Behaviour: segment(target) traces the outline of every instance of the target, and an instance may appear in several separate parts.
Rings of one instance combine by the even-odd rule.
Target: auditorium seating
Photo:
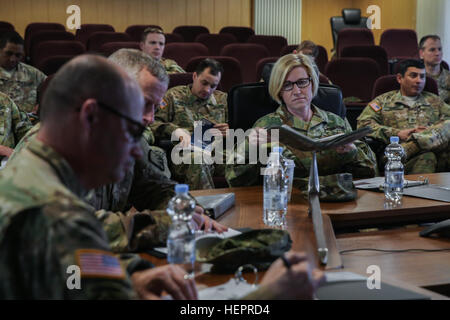
[[[178,73],[170,74],[169,77],[169,84],[168,88],[171,88],[176,86],[185,85],[191,84],[193,81],[193,73],[191,72],[187,72],[189,73]]]
[[[51,56],[68,55],[76,56],[77,55],[82,54],[86,51],[85,47],[82,43],[78,41],[56,40],[46,41],[39,43],[36,47],[35,54],[31,56],[35,65],[41,65],[43,60]]]
[[[65,28],[63,24],[57,23],[35,22],[36,23],[32,23],[28,24],[25,30],[24,43],[25,41],[25,53],[28,58],[30,54],[29,48],[30,50],[30,44],[32,36],[36,33],[40,31],[49,30],[56,30],[65,31]]]
[[[0,21],[0,29],[8,30],[13,31],[15,30],[14,26],[10,23],[5,21]]]
[[[113,32],[93,32],[89,37],[87,41],[86,48],[88,52],[100,52],[100,49],[103,44],[110,42],[132,42],[132,41],[129,35],[125,33]]]
[[[256,66],[259,60],[270,56],[267,48],[262,45],[258,44],[248,43],[236,43],[227,45],[222,49],[221,54],[223,56],[228,56],[236,58],[240,62],[242,71],[242,76],[243,82],[255,82],[260,79],[256,79]]]
[[[410,58],[417,59],[419,58],[419,51],[418,44],[417,35],[415,31],[410,29],[386,29],[381,35],[380,42],[380,46],[385,49],[389,60]]]
[[[44,74],[49,75],[56,73],[59,69],[62,66],[69,61],[75,56],[73,55],[58,55],[54,56],[48,57],[40,61],[38,65],[36,65],[36,69],[37,68],[43,72]]]
[[[221,91],[227,92],[235,85],[242,83],[242,75],[240,62],[236,59],[232,57],[220,56],[199,56],[197,57],[191,58],[186,67],[186,72],[194,72],[199,62],[207,58],[215,59],[222,64],[224,71],[219,85]]]
[[[128,42],[111,42],[105,43],[99,48],[99,52],[103,54],[106,57],[110,56],[111,54],[120,49],[124,48],[128,48],[140,50],[140,46],[139,42],[132,41],[132,42],[126,41]]]
[[[179,26],[175,28],[174,28],[172,32],[172,33],[176,33],[181,35],[183,38],[185,42],[194,42],[196,37],[200,34],[206,33],[210,33],[208,29],[209,28],[207,28],[203,26]]]
[[[75,36],[76,40],[80,41],[85,45],[87,45],[87,42],[92,33],[99,32],[115,32],[115,30],[111,25],[107,24],[81,24],[80,29],[77,29]]]
[[[383,75],[389,74],[389,65],[386,51],[381,46],[370,45],[366,46],[351,46],[343,48],[341,52],[341,57],[364,57],[371,58],[376,61],[378,65],[380,70],[380,74]]]
[[[195,40],[195,42],[201,43],[207,47],[208,47],[210,55],[216,56],[220,55],[222,48],[226,45],[237,42],[237,39],[233,35],[224,33],[225,34],[216,34],[204,33],[198,35]]]
[[[352,46],[366,46],[375,45],[374,39],[372,31],[368,29],[358,28],[351,29],[343,29],[339,31],[336,45],[336,49],[337,57],[341,57],[342,51],[345,47]]]
[[[263,58],[258,61],[256,67],[256,75],[255,80],[256,78],[258,82],[261,78],[262,79],[263,70],[266,64],[270,64],[273,66],[279,58],[280,57],[266,57],[268,58]]]
[[[53,31],[54,30],[44,30],[33,33],[30,40],[29,55],[31,64],[35,64],[34,56],[36,56],[38,52],[38,45],[43,42],[47,41],[58,40],[70,41],[74,41],[75,38],[73,34],[69,32],[57,30]]]
[[[268,49],[269,53],[269,55],[275,57],[279,57],[281,53],[281,50],[288,44],[286,38],[282,36],[259,35],[253,35],[248,38],[247,43],[251,43],[260,44],[264,46]]]
[[[367,28],[367,17],[361,17],[361,10],[352,8],[346,8],[341,10],[342,16],[335,16],[330,18],[330,22],[334,48],[336,48],[338,38],[338,34],[340,30],[347,28]]]
[[[248,27],[227,26],[222,28],[219,32],[219,34],[227,33],[235,36],[238,42],[245,43],[249,37],[255,34],[254,30],[252,28]]]
[[[181,66],[184,70],[191,58],[198,56],[209,56],[209,51],[207,47],[200,43],[192,42],[177,42],[175,43],[170,43],[166,45],[164,50],[163,57],[166,58],[175,60],[179,66]]]
[[[184,41],[183,37],[179,34],[173,33],[166,33],[165,36],[165,40],[166,40],[165,44],[176,42],[184,42]]]
[[[395,75],[386,75],[378,78],[375,82],[373,88],[372,95],[372,99],[386,92],[394,90],[400,90],[400,85],[397,80]],[[436,81],[432,78],[426,75],[426,81],[424,91],[430,92],[434,94],[439,95],[438,91],[438,87]]]

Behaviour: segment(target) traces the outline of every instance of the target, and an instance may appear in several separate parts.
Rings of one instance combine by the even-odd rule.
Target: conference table
[[[381,269],[382,281],[407,287],[418,292],[426,288],[450,296],[450,251],[434,251],[430,252],[414,251],[386,252],[363,250],[358,249],[402,250],[413,249],[437,250],[450,248],[450,239],[436,238],[424,238],[419,236],[419,231],[424,228],[423,223],[450,219],[450,202],[445,202],[405,196],[400,207],[387,210],[384,205],[384,194],[378,192],[358,190],[357,200],[346,202],[321,203],[325,237],[329,252],[329,258],[326,266],[321,266],[318,260],[316,242],[311,219],[308,215],[308,203],[300,191],[294,188],[286,217],[287,225],[286,229],[292,238],[292,250],[307,252],[309,262],[326,271],[350,271],[362,275],[369,276],[367,267],[375,265]],[[263,194],[261,186],[192,191],[193,196],[208,195],[233,192],[235,196],[235,205],[216,220],[234,229],[247,228],[260,229],[268,227],[263,223]],[[211,286],[226,282],[233,275],[217,275],[206,273],[196,277],[198,282]],[[450,173],[426,174],[432,184],[450,186]],[[423,292],[437,299],[444,297],[427,290]],[[150,258],[157,265],[163,263],[163,259]],[[418,174],[404,177],[409,180],[417,180]],[[360,251],[344,252],[356,249]]]

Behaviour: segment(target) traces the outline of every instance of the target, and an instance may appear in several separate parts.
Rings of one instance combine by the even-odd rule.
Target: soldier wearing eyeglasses
[[[46,75],[37,69],[20,61],[24,58],[24,42],[21,36],[14,30],[3,35],[0,40],[0,91],[9,96],[16,104],[20,110],[28,113],[32,112],[37,102],[37,87],[45,80]]]
[[[302,54],[289,54],[279,59],[273,69],[269,85],[269,92],[272,98],[277,101],[280,105],[276,111],[261,118],[254,125],[254,133],[249,137],[249,141],[237,146],[237,155],[244,155],[248,160],[248,143],[260,143],[262,138],[267,137],[268,132],[263,127],[286,124],[296,129],[306,136],[317,139],[337,134],[351,132],[352,130],[347,120],[329,112],[320,109],[311,103],[318,90],[318,76],[309,57]],[[317,160],[320,175],[329,175],[337,173],[348,172],[352,173],[354,177],[373,177],[377,172],[375,155],[365,143],[357,141],[331,150],[322,151],[317,154]],[[226,176],[228,183],[233,186],[251,185],[261,183],[262,179],[260,172],[261,163],[255,164],[233,164],[227,165]],[[296,161],[295,176],[300,178],[309,176],[309,170],[312,157],[311,152],[307,152],[286,146],[283,155]],[[267,143],[269,150],[274,143]]]

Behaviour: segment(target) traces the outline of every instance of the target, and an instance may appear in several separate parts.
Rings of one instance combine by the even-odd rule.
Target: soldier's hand
[[[195,283],[195,281],[186,276],[186,272],[180,267],[175,265],[165,265],[163,266],[136,272],[132,274],[131,279],[133,283],[133,286],[137,293],[140,299],[160,299],[163,292],[164,291],[171,295],[173,299],[180,300],[191,300],[198,299],[198,295]]]
[[[317,288],[324,280],[323,272],[317,269],[313,269],[312,265],[308,262],[305,254],[296,252],[288,252],[285,256],[291,266],[288,270],[281,259],[277,259],[268,270],[261,282],[261,286],[266,286],[274,294],[277,299],[312,299]]]
[[[401,141],[406,141],[409,137],[411,134],[415,132],[416,128],[411,128],[413,129],[404,129],[399,131],[398,134],[397,134]]]
[[[177,128],[172,134],[172,141],[179,141],[179,145],[181,145],[181,147],[186,147],[190,146],[191,142],[191,136],[189,132],[184,129],[180,128]]]
[[[420,133],[428,129],[427,128],[426,126],[419,126],[415,128],[414,133]]]
[[[10,156],[13,152],[14,150],[8,147],[0,145],[0,156],[10,157]]]
[[[220,132],[222,136],[226,136],[228,132],[229,129],[229,125],[226,123],[217,123],[219,124],[215,124],[213,128],[218,129]]]
[[[193,216],[194,227],[195,227],[197,231],[202,229],[208,232],[211,231],[215,231],[219,233],[225,232],[229,228],[225,226],[212,219],[203,213],[204,212],[202,208],[198,206],[196,206]]]
[[[335,148],[336,152],[340,154],[346,153],[356,149],[356,146],[352,143],[347,144],[342,146],[339,146]]]

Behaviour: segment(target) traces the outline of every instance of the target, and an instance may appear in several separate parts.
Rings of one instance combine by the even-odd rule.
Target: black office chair
[[[361,9],[348,8],[346,9],[342,9],[342,16],[335,16],[330,18],[330,21],[334,48],[336,48],[336,45],[339,31],[345,28],[364,28],[368,29],[367,24],[368,17],[361,17]]]
[[[231,89],[228,95],[228,107],[229,125],[231,129],[235,129],[240,128],[244,130],[251,128],[258,119],[266,115],[275,111],[279,105],[269,95],[267,84],[262,81],[257,83],[248,83],[235,86]],[[342,92],[338,86],[327,84],[319,84],[319,88],[318,93],[312,101],[313,104],[322,109],[336,114],[344,118],[346,114],[345,106],[342,100]]]

